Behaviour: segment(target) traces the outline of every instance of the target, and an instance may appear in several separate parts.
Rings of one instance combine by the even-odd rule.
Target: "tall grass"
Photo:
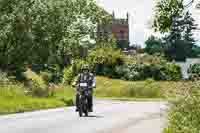
[[[71,105],[73,105],[73,100],[72,100],[74,93],[72,88],[71,87],[60,84],[61,85],[48,84],[48,80],[44,80],[42,77],[46,76],[46,74],[42,74],[43,76],[39,75],[34,72],[30,70],[26,70],[28,71],[24,73],[24,76],[27,80],[32,82],[27,82],[30,84],[25,83],[26,85],[25,87],[23,83],[21,83],[11,82],[8,77],[6,73],[0,72],[0,114],[4,114],[20,112],[30,111],[34,110],[51,108],[60,107]]]
[[[97,87],[95,90],[95,95],[99,97],[121,97],[140,98],[163,98],[168,99],[175,98],[177,94],[180,95],[186,91],[188,87],[192,85],[193,83],[189,81],[188,82],[178,81],[180,82],[170,81],[155,81],[150,79],[143,81],[127,81],[112,79],[104,77],[97,77]]]
[[[0,114],[4,114],[20,112],[31,111],[41,109],[53,108],[57,107],[61,107],[74,104],[72,102],[72,95],[73,93],[71,89],[64,88],[60,88],[60,90],[56,91],[55,95],[57,96],[44,98],[33,97],[25,95],[24,90],[26,90],[26,88],[21,84],[11,84],[9,85],[0,85]],[[63,89],[68,89],[66,90]],[[66,96],[64,95],[67,94]]]
[[[159,98],[163,97],[161,93],[161,91],[160,87],[155,85],[153,81],[151,80],[136,82],[132,82],[120,80],[115,80],[107,78],[102,77],[98,77],[97,80],[97,88],[95,91],[95,95],[101,97],[125,97],[142,98]]]
[[[184,85],[183,88],[187,88],[185,92],[181,94],[177,95],[177,99],[172,102],[172,106],[169,112],[168,117],[168,121],[169,121],[168,125],[169,126],[164,129],[164,133],[199,133],[200,131],[200,84],[194,82],[193,85],[185,87]]]

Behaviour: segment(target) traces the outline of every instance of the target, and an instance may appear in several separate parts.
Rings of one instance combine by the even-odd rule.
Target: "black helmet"
[[[82,65],[81,70],[83,71],[84,70],[88,70],[89,72],[89,65],[87,63],[86,65]]]

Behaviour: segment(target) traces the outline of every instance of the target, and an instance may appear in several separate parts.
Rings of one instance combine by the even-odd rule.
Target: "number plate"
[[[80,87],[87,87],[87,83],[80,83]]]

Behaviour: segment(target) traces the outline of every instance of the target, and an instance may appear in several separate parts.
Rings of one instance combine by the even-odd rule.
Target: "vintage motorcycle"
[[[79,101],[77,106],[78,108],[78,112],[80,117],[84,116],[82,115],[85,114],[85,116],[88,116],[89,109],[88,98],[90,91],[88,87],[87,83],[80,83],[77,88],[77,92],[79,95]]]

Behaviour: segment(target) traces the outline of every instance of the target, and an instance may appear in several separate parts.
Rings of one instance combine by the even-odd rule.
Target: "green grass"
[[[44,109],[54,108],[58,107],[69,106],[73,104],[72,100],[73,90],[70,88],[64,87],[60,87],[58,86],[59,89],[55,91],[55,96],[47,98],[40,98],[28,96],[25,95],[24,92],[25,89],[23,85],[19,84],[15,84],[17,85],[12,85],[0,86],[0,114],[4,114],[15,113],[30,111]]]
[[[61,107],[65,105],[65,103],[61,101],[54,99],[40,99],[28,97],[24,98],[10,99],[3,98],[0,98],[1,102],[0,103],[0,114],[16,113],[30,111],[44,109],[59,107]]]
[[[69,105],[73,105],[73,102],[75,101],[73,101],[75,93],[74,89],[71,87],[60,84],[60,86],[59,84],[56,88],[55,95],[56,98],[62,101],[66,104]]]
[[[96,97],[101,98],[107,98],[116,100],[120,100],[147,101],[153,101],[168,100],[177,96],[178,95],[182,95],[187,89],[191,87],[192,82],[161,82],[150,80],[133,82],[106,78],[107,77],[97,77],[97,87],[94,93]],[[54,86],[55,91],[54,96],[47,98],[42,98],[27,96],[24,93],[25,87],[21,84],[14,84],[12,85],[8,85],[0,86],[0,114],[4,114],[20,112],[31,111],[41,109],[53,108],[73,105],[74,94],[74,90],[70,87],[62,84]]]
[[[172,105],[170,110],[168,113],[168,124],[166,128],[164,129],[163,133],[199,133],[200,131],[200,90],[200,83],[196,84],[197,83],[193,83],[193,84],[187,93],[185,93],[181,96],[178,96],[176,100],[171,101]]]
[[[118,98],[125,99],[144,99],[142,100],[150,99],[154,100],[158,99],[168,99],[175,98],[177,95],[178,94],[184,93],[187,88],[192,85],[192,82],[188,82],[180,81],[177,82],[173,81],[155,81],[151,80],[141,81],[126,81],[114,79],[112,79],[104,77],[97,77],[97,87],[95,90],[95,94],[97,97],[110,98],[115,98],[120,99]]]

